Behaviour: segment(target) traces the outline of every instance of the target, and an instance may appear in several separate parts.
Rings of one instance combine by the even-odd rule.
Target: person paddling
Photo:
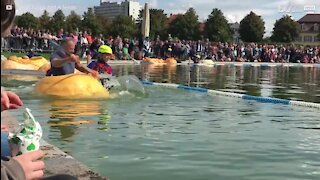
[[[113,54],[112,50],[109,46],[105,45],[101,45],[98,49],[98,57],[96,61],[92,61],[87,67],[99,73],[100,74],[107,74],[112,76],[112,70],[111,66],[107,63],[111,58]],[[110,90],[110,89],[114,86],[110,85],[110,78],[104,79],[106,78],[100,78],[101,84]]]
[[[79,70],[79,71],[87,74],[91,74],[94,77],[98,78],[98,74],[97,72],[84,67],[81,65],[79,57],[73,54],[74,53],[75,45],[72,38],[67,38],[62,41],[61,49],[54,52],[52,55],[50,60],[51,64],[51,69],[47,72],[47,76],[58,76],[62,75],[73,74],[75,71],[75,69]]]
[[[105,45],[101,45],[98,50],[99,55],[96,61],[92,61],[88,66],[88,68],[92,69],[92,70],[96,71],[100,74],[107,74],[112,75],[112,69],[108,62],[112,56],[113,53],[111,48],[109,46]]]

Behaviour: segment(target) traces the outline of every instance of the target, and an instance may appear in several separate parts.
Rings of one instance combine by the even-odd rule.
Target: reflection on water
[[[166,83],[173,83],[176,78],[177,65],[163,64],[144,64],[142,65],[143,79],[146,80],[151,80],[149,79],[153,77],[155,78],[151,79],[154,81]],[[155,77],[154,77],[154,73],[155,74],[159,75]]]
[[[35,82],[39,80],[40,78],[36,76],[28,75],[1,75],[1,80],[5,82],[14,81],[29,81],[27,82],[33,81]]]
[[[147,64],[138,66],[113,65],[117,75],[134,74],[142,79],[157,82],[163,82],[174,83],[225,91],[241,93],[252,95],[273,97],[296,100],[301,100],[311,102],[320,102],[320,68],[316,67],[257,67],[235,66],[217,66],[213,67],[207,66],[197,66],[193,65],[189,66],[183,65]]]
[[[50,131],[60,131],[61,135],[60,139],[68,141],[73,141],[74,137],[77,133],[78,129],[78,126],[99,123],[104,125],[104,129],[106,129],[107,123],[110,118],[105,108],[101,107],[101,102],[97,101],[90,101],[70,100],[66,100],[58,99],[60,100],[45,101],[43,105],[49,107],[50,118],[47,123],[51,126]],[[99,117],[100,115],[100,119],[98,122],[91,117]]]
[[[21,75],[1,75],[1,86],[8,87],[17,87],[17,85],[20,86],[27,86],[38,81],[40,78],[35,76]]]

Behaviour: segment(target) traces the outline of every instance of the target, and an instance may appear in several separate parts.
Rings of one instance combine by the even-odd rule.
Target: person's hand
[[[98,72],[93,70],[93,72],[92,70],[89,74],[94,77],[94,78],[99,79],[99,73]]]
[[[14,157],[13,158],[17,161],[18,161],[21,166],[22,167],[25,174],[26,180],[28,180],[41,179],[44,175],[44,171],[43,171],[45,166],[44,162],[42,160],[38,160],[40,159],[44,156],[43,152],[41,150],[37,150],[37,151],[30,152]]]
[[[1,91],[1,111],[12,109],[16,109],[23,105],[22,101],[21,100],[18,95],[17,95],[14,93],[10,91]]]
[[[1,123],[1,131],[8,132],[9,132],[9,127],[6,125],[2,125]]]

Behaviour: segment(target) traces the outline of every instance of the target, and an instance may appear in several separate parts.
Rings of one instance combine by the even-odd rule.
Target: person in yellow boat
[[[113,54],[112,50],[109,46],[105,45],[101,45],[98,49],[98,57],[96,61],[92,61],[87,67],[99,73],[100,74],[107,74],[112,75],[112,71],[111,66],[107,63],[111,58]],[[100,79],[102,85],[106,87],[108,85],[107,81],[110,79]],[[109,90],[112,87],[108,87]]]
[[[99,56],[98,57],[96,61],[92,61],[87,67],[98,72],[101,74],[102,73],[104,73],[112,75],[112,71],[111,67],[107,62],[111,59],[113,52],[111,48],[109,46],[105,45],[101,45],[98,49]]]
[[[51,69],[47,72],[47,76],[58,76],[62,75],[73,74],[75,70],[76,69],[83,73],[90,74],[95,77],[98,77],[98,73],[95,71],[86,68],[81,65],[79,56],[74,55],[75,43],[74,45],[73,39],[69,38],[68,38],[62,41],[62,49],[55,51],[52,55],[50,60],[51,64]]]

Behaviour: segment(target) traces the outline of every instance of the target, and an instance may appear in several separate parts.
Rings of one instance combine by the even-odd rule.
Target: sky
[[[165,13],[169,14],[184,13],[188,8],[193,7],[197,12],[200,21],[203,23],[211,12],[213,8],[217,8],[221,9],[227,19],[230,23],[235,22],[240,22],[243,17],[252,11],[261,16],[265,22],[267,37],[271,34],[273,26],[276,20],[287,14],[291,15],[293,19],[298,20],[306,14],[309,13],[320,13],[320,0],[168,0],[136,0],[142,5],[147,2],[153,8],[164,9]],[[69,14],[72,9],[81,15],[89,7],[100,5],[100,0],[22,0],[16,0],[17,14],[20,15],[26,12],[30,12],[39,17],[45,9],[52,15],[56,10],[61,9],[63,10],[65,14]],[[115,1],[121,2],[121,0],[110,0]]]

